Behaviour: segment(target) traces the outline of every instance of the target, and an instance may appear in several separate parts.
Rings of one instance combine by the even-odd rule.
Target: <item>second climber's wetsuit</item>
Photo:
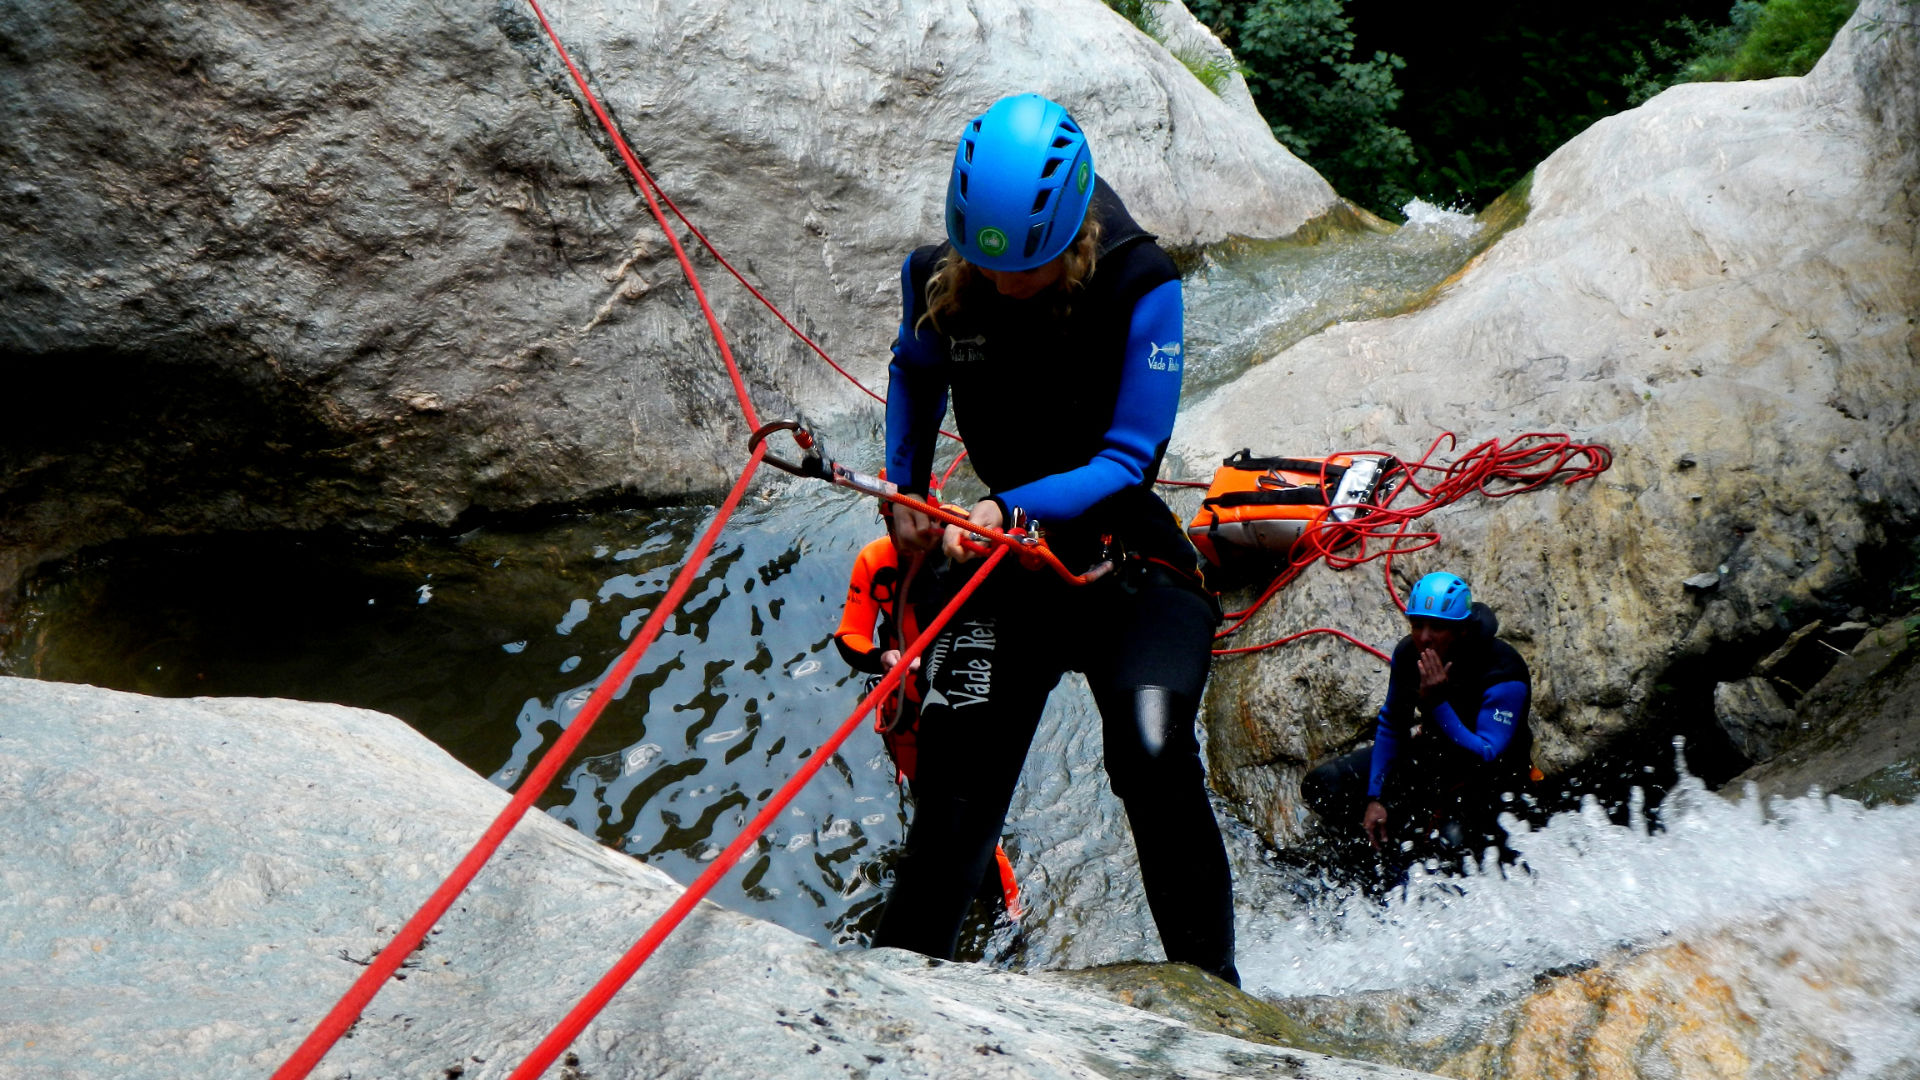
[[[992,852],[1047,696],[1066,670],[1084,672],[1102,717],[1106,769],[1132,827],[1147,897],[1168,957],[1234,978],[1230,871],[1206,791],[1194,725],[1218,615],[1195,577],[1195,556],[1177,521],[1151,488],[1173,424],[1183,370],[1180,283],[1173,263],[1101,182],[1088,212],[1102,224],[1101,256],[1084,290],[1017,300],[980,287],[937,329],[922,322],[927,284],[946,246],[917,249],[903,267],[904,318],[895,348],[888,399],[888,473],[910,492],[925,493],[939,426],[949,401],[976,473],[1009,516],[1018,510],[1042,527],[1053,550],[1076,571],[1112,557],[1120,569],[1089,586],[1070,586],[1047,572],[1002,567],[953,621],[926,655],[915,810],[895,885],[874,942],[950,958],[971,897]]]
[[[1376,719],[1374,744],[1314,769],[1302,782],[1303,798],[1324,817],[1339,824],[1358,823],[1369,800],[1380,800],[1390,809],[1389,830],[1416,843],[1477,856],[1487,845],[1504,847],[1505,834],[1497,822],[1505,795],[1524,791],[1531,765],[1532,738],[1529,723],[1531,680],[1526,662],[1511,645],[1497,638],[1498,620],[1487,605],[1476,602],[1447,658],[1448,678],[1440,700],[1430,708],[1420,704],[1418,654],[1411,635],[1402,639],[1392,656],[1387,697]]]

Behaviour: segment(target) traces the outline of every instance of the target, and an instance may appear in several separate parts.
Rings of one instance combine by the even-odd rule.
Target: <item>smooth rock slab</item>
[[[271,699],[156,699],[80,686],[0,678],[0,1078],[264,1077],[282,1061],[504,804],[507,797],[396,719],[368,711]],[[579,1077],[1211,1077],[1279,1075],[1328,1079],[1418,1075],[1213,1035],[1070,988],[972,965],[943,965],[895,951],[832,953],[785,930],[708,905],[695,914],[576,1044]],[[503,1077],[680,889],[663,875],[537,813],[524,822],[439,928],[313,1075],[327,1077]]]

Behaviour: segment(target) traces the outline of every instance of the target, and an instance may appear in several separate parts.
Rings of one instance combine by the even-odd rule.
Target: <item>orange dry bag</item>
[[[1245,448],[1224,460],[1186,531],[1202,555],[1217,568],[1254,558],[1287,562],[1294,546],[1306,530],[1323,517],[1342,524],[1368,515],[1399,466],[1391,457],[1338,455],[1322,458],[1255,457]]]

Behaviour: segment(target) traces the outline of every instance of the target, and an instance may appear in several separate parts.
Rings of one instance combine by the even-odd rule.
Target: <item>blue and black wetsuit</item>
[[[1302,782],[1303,799],[1339,827],[1358,824],[1368,801],[1379,799],[1390,811],[1389,827],[1395,835],[1476,854],[1485,846],[1504,845],[1505,835],[1497,823],[1504,794],[1524,791],[1531,768],[1532,737],[1528,720],[1532,684],[1527,664],[1512,646],[1497,638],[1498,619],[1487,605],[1476,602],[1459,638],[1446,658],[1450,666],[1442,700],[1427,708],[1419,703],[1418,653],[1409,635],[1393,651],[1386,699],[1376,719],[1374,744],[1312,770]]]
[[[1054,551],[1074,570],[1117,555],[1121,570],[1085,587],[1069,586],[1045,571],[997,570],[927,653],[914,817],[875,942],[951,958],[970,900],[990,858],[1047,696],[1066,670],[1084,672],[1101,713],[1107,772],[1129,815],[1148,899],[1167,955],[1234,979],[1230,873],[1205,786],[1194,726],[1218,616],[1194,577],[1195,553],[1152,484],[1172,429],[1184,365],[1179,278],[1172,262],[1102,181],[1088,211],[1103,227],[1099,260],[1084,289],[1017,300],[1001,296],[984,280],[938,328],[923,322],[927,284],[946,246],[917,249],[903,267],[904,314],[890,375],[887,474],[908,491],[926,491],[936,436],[949,403],[976,473],[1008,511],[1019,510],[1042,527]]]

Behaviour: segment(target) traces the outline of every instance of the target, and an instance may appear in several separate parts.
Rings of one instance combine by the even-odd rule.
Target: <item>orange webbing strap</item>
[[[874,706],[906,676],[915,657],[919,656],[957,611],[1006,556],[1009,548],[1001,545],[901,655],[901,659],[836,730],[801,766],[735,839],[655,922],[510,1075],[508,1080],[535,1080],[556,1060],[714,886],[727,874],[805,785],[831,759]]]

